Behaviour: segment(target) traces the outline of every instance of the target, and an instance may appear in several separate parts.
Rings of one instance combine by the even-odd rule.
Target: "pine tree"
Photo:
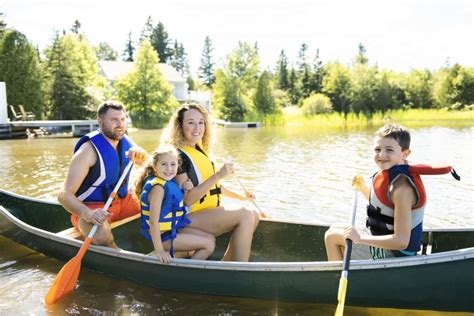
[[[71,28],[71,32],[74,34],[78,35],[80,33],[81,23],[77,20],[75,20]]]
[[[288,75],[288,62],[284,50],[281,50],[278,62],[277,63],[278,87],[283,90],[288,90],[289,86]]]
[[[169,47],[170,45],[170,40],[168,36],[168,33],[165,28],[162,22],[159,22],[154,28],[150,37],[151,44],[155,50],[158,54],[160,64],[161,63],[169,63],[170,59],[173,54],[173,50]]]
[[[6,29],[6,25],[7,25],[4,20],[4,13],[2,12],[0,12],[0,39],[4,33]]]
[[[35,49],[30,43],[25,35],[15,30],[7,30],[0,39],[0,81],[5,82],[8,90],[7,97],[7,103],[15,105],[22,104],[27,111],[34,112],[39,119],[44,113],[44,107],[43,82],[39,57]]]
[[[199,68],[199,77],[202,81],[207,87],[211,87],[215,80],[214,70],[213,69],[214,65],[212,53],[214,49],[213,49],[211,40],[209,36],[206,36],[203,49],[201,56],[201,64]]]
[[[148,16],[147,20],[144,26],[140,35],[140,40],[139,38],[140,44],[143,40],[147,39],[150,40],[151,35],[153,31],[153,24],[152,17],[150,16]]]
[[[307,62],[307,57],[306,55],[308,47],[305,43],[303,43],[300,49],[298,57],[298,61],[300,78],[301,92],[301,96],[304,98],[308,97],[311,94],[312,90],[312,76],[310,68]]]
[[[188,65],[187,55],[184,48],[183,44],[178,42],[176,39],[174,45],[173,55],[171,59],[171,65],[185,78],[189,69],[189,63]]]
[[[298,80],[295,69],[292,67],[290,72],[289,79],[289,85],[288,90],[290,97],[291,103],[293,104],[297,104],[299,100],[300,96],[300,93],[298,85]]]
[[[323,69],[322,62],[319,56],[319,49],[317,49],[315,57],[313,63],[313,70],[311,84],[311,91],[317,93],[321,93],[322,88],[323,74]]]
[[[360,43],[359,42],[358,48],[358,52],[355,58],[355,64],[368,64],[368,59],[366,56],[366,48]]]
[[[132,36],[131,32],[129,32],[127,41],[125,49],[122,55],[124,61],[126,61],[130,62],[134,61],[133,55],[134,55],[135,48],[133,45]]]

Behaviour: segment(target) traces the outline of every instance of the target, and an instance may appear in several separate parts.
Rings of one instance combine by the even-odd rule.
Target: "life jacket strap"
[[[461,177],[457,174],[454,168],[451,169],[451,174],[456,180],[460,181]]]
[[[209,193],[210,196],[214,195],[218,195],[221,194],[221,189],[220,187],[216,187],[216,188],[210,190]],[[204,195],[200,200],[201,205],[204,202],[207,195],[208,194]]]

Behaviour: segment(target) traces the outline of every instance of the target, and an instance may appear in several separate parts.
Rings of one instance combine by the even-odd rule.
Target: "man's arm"
[[[90,169],[95,163],[97,159],[97,156],[90,142],[85,142],[80,148],[72,157],[67,177],[61,190],[58,195],[58,200],[65,209],[71,213],[76,215],[93,224],[97,225],[101,225],[105,219],[107,214],[106,212],[93,212],[82,202],[75,196],[75,194],[86,177]]]

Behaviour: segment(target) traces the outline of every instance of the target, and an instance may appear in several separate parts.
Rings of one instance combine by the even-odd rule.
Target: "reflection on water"
[[[352,196],[350,182],[354,174],[363,174],[366,179],[376,170],[372,158],[372,136],[375,129],[348,131],[321,130],[310,127],[268,127],[259,129],[217,129],[214,156],[218,166],[226,161],[233,161],[242,182],[257,195],[258,203],[272,218],[288,220],[331,223],[337,221],[347,222]],[[116,313],[120,314],[219,315],[300,315],[331,314],[335,306],[288,303],[236,298],[204,296],[165,292],[83,270],[77,290],[57,306],[45,308],[42,300],[63,263],[36,253],[0,236],[0,314],[44,314],[48,313],[87,314]],[[425,163],[451,163],[463,179],[459,183],[448,175],[424,177],[429,199],[425,222],[427,227],[459,227],[474,226],[473,205],[474,174],[472,163],[474,157],[473,128],[451,128],[431,127],[412,129],[412,150],[411,161]],[[67,138],[48,138],[44,139],[0,141],[0,187],[21,194],[53,200],[66,174],[75,139]],[[131,131],[130,135],[139,145],[150,151],[158,145],[160,131]],[[377,309],[347,308],[347,315],[384,315],[390,311]],[[361,201],[358,208],[358,226],[364,223],[364,206]],[[228,179],[223,183],[234,190],[241,190],[235,181]],[[413,311],[409,315],[419,314]]]

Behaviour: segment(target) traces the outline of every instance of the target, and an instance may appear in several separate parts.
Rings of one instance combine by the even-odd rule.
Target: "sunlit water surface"
[[[361,130],[322,130],[315,127],[268,127],[257,129],[216,129],[213,154],[218,166],[227,161],[235,162],[238,177],[257,197],[259,206],[274,219],[323,223],[348,222],[352,195],[350,183],[354,174],[362,174],[366,179],[376,171],[372,156],[374,127]],[[43,298],[63,263],[39,254],[0,237],[0,315],[17,314],[105,314],[220,315],[331,315],[335,306],[277,302],[236,298],[205,296],[166,292],[115,279],[85,270],[81,272],[79,286],[74,293],[53,307],[44,307]],[[453,165],[462,178],[459,183],[449,175],[423,177],[429,200],[425,216],[425,227],[474,227],[473,203],[474,175],[473,163],[474,153],[473,127],[463,128],[430,127],[426,128],[412,128],[412,154],[409,160],[415,163],[447,163]],[[73,146],[78,139],[60,137],[54,138],[0,141],[0,187],[23,195],[53,200],[66,174]],[[132,130],[129,135],[141,146],[150,151],[157,146],[161,131]],[[394,310],[350,308],[346,309],[346,315],[383,315]],[[363,226],[365,203],[360,202],[358,206],[357,226]],[[223,184],[237,191],[241,189],[233,179],[225,179]],[[418,312],[398,310],[397,314],[418,314]]]

